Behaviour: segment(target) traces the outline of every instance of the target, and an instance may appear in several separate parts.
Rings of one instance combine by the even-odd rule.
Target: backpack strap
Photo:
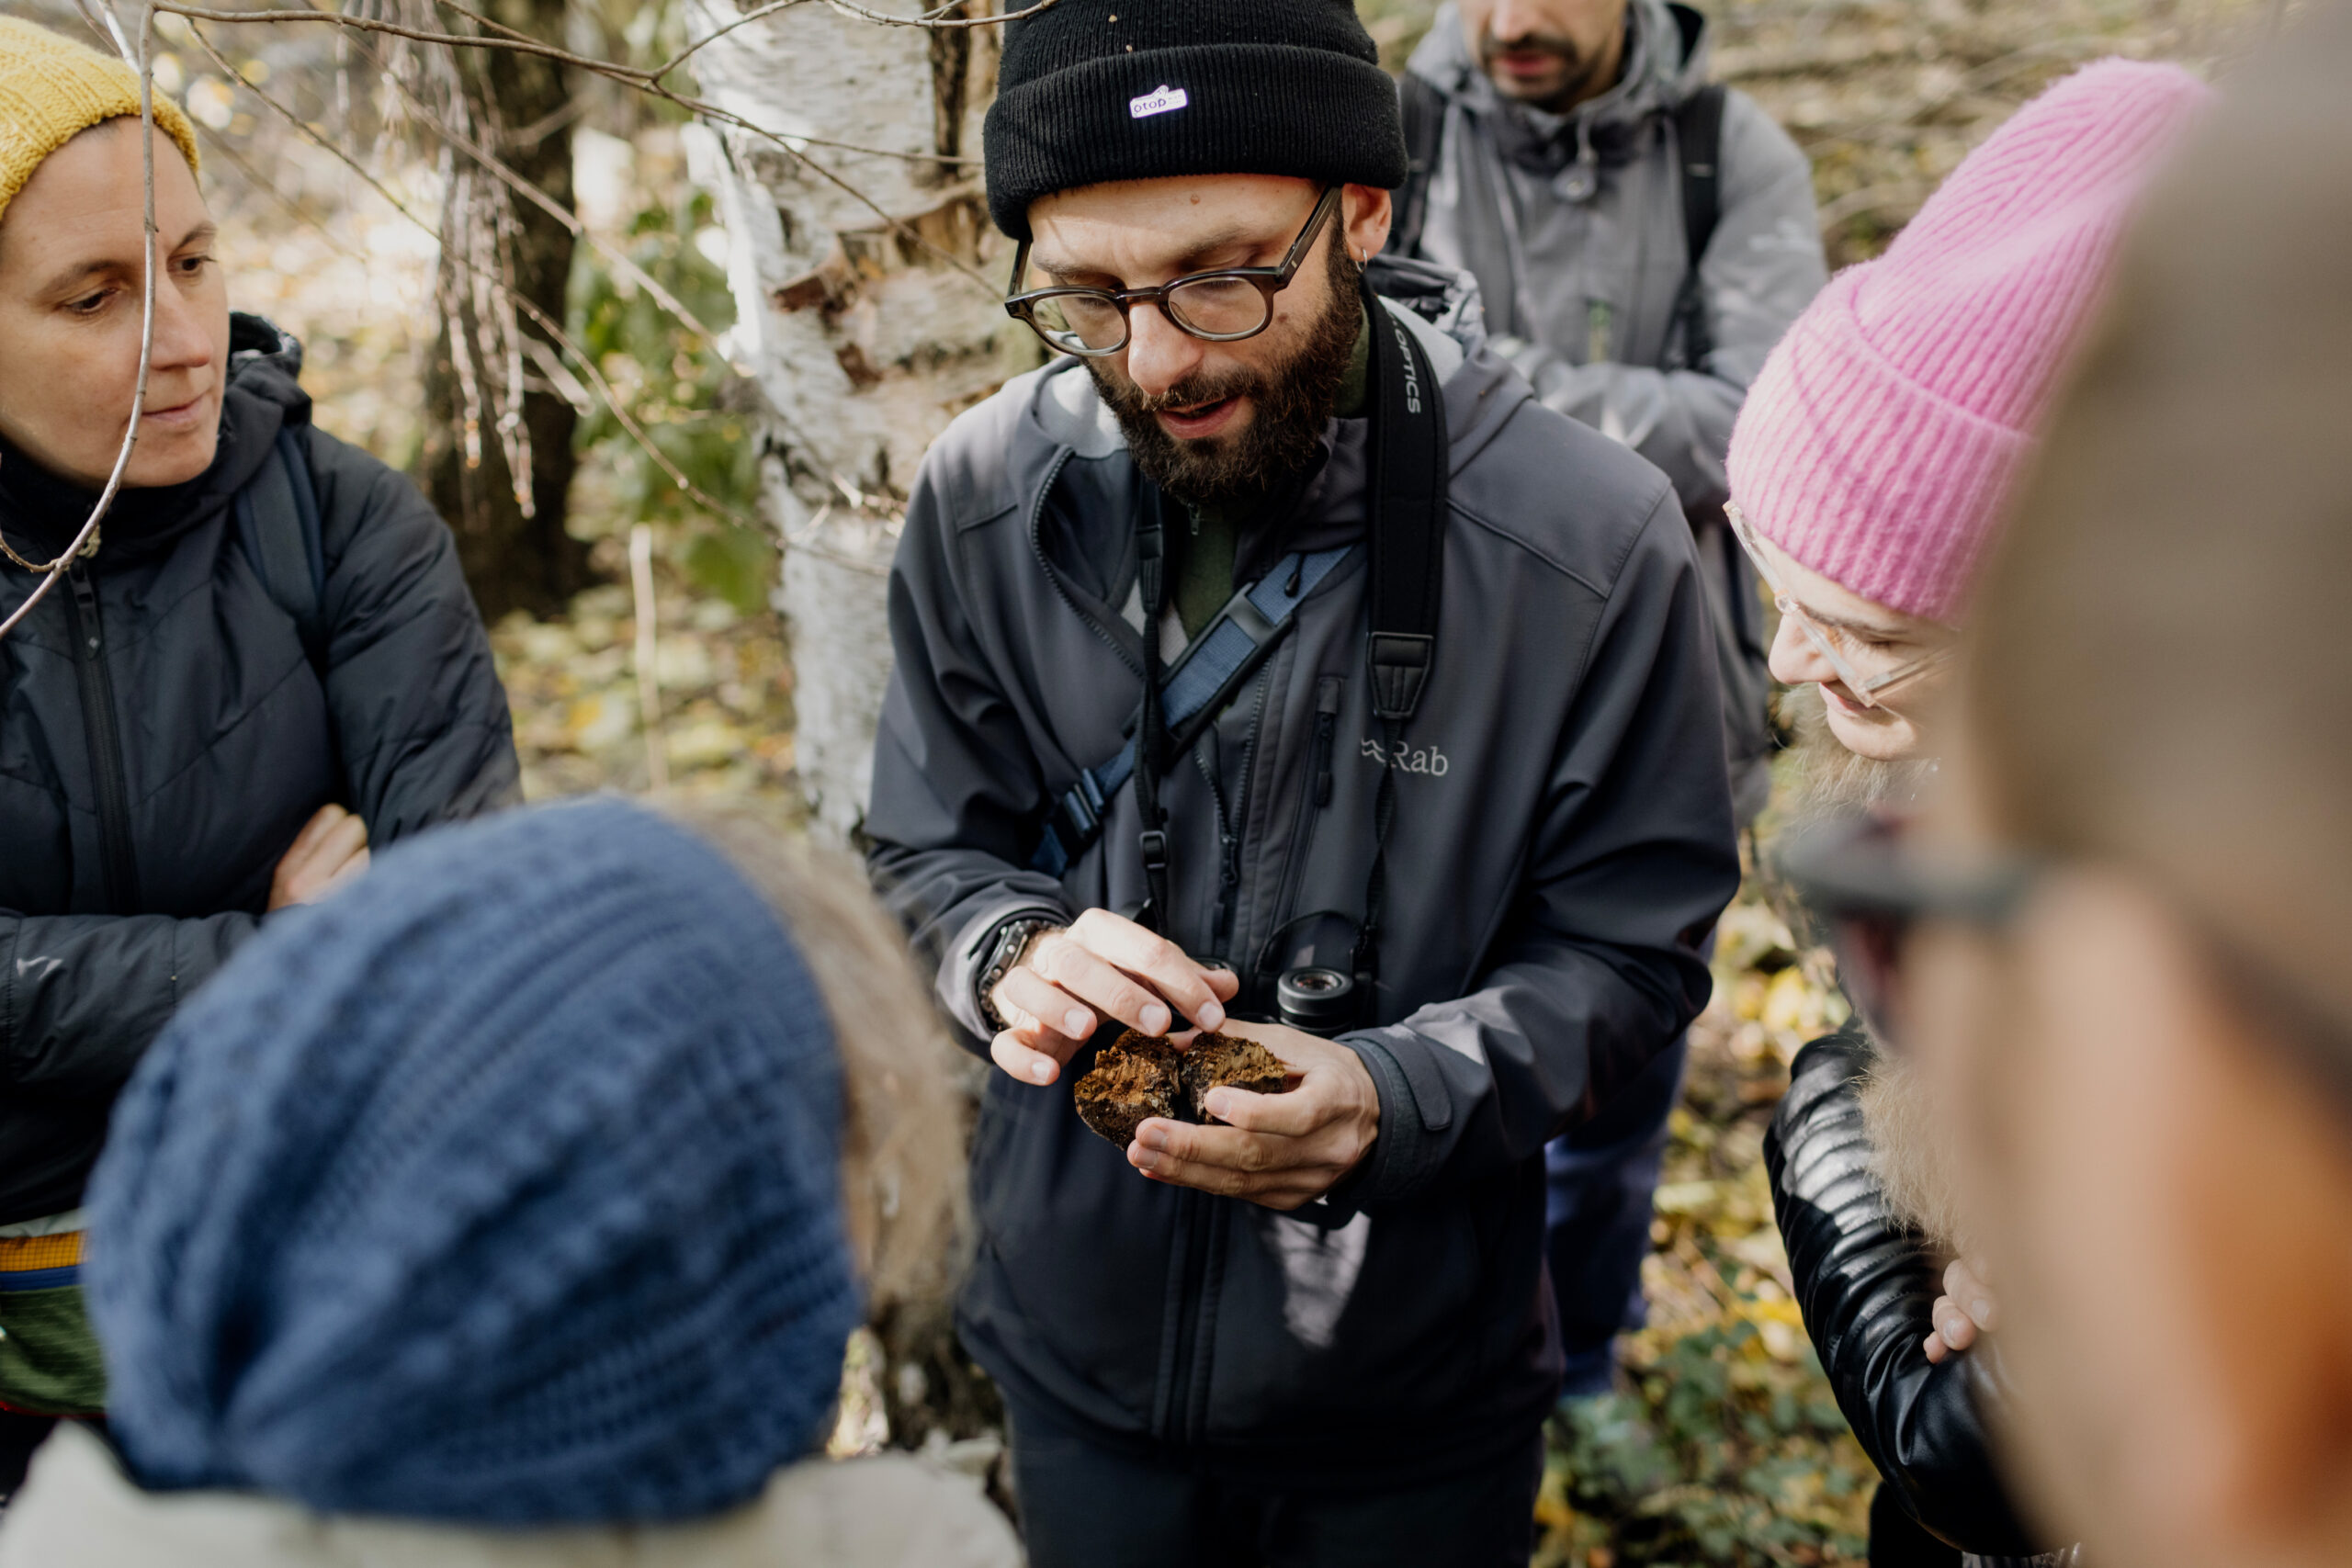
[[[323,682],[326,671],[323,545],[314,483],[302,440],[295,431],[282,426],[262,468],[233,500],[232,507],[244,553],[270,599],[293,620],[309,662]]]
[[[1406,180],[1394,196],[1392,231],[1383,252],[1398,256],[1417,254],[1426,218],[1429,188],[1442,147],[1445,105],[1438,90],[1424,79],[1408,71],[1400,75],[1398,88],[1408,167]]]
[[[1713,348],[1700,270],[1721,218],[1721,148],[1727,89],[1723,84],[1710,84],[1682,101],[1673,111],[1679,162],[1681,200],[1686,244],[1686,270],[1677,297],[1674,316],[1680,367],[1692,368],[1702,364]]]

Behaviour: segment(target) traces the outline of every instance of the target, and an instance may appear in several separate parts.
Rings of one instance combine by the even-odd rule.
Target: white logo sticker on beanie
[[[1184,108],[1189,101],[1187,90],[1162,85],[1152,92],[1131,99],[1129,106],[1131,118],[1140,118]]]

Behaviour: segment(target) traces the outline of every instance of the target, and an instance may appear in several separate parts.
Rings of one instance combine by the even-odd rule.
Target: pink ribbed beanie
[[[1956,621],[2008,490],[2030,447],[2030,433],[2097,299],[2132,202],[2211,90],[2179,67],[2110,60],[2093,64],[2053,85],[2006,122],[1951,174],[1881,257],[1838,274],[1778,344],[1750,389],[1728,455],[1730,491],[1753,525],[1799,561],[1868,600],[1943,622]]]

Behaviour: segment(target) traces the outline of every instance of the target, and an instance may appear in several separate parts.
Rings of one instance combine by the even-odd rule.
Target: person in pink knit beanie
[[[1899,811],[1935,762],[1938,702],[1973,583],[2068,360],[2097,306],[2134,201],[2211,93],[2179,68],[2109,60],[2068,76],[2017,113],[1958,167],[1882,256],[1838,276],[1776,346],[1750,390],[1728,452],[1732,525],[1781,611],[1770,664],[1777,680],[1798,689],[1798,816]],[[2073,1564],[2011,1506],[1986,1438],[2001,1386],[1978,1339],[1997,1323],[1997,1300],[1965,1261],[1973,1244],[1954,1217],[1949,1120],[1900,1057],[1880,1052],[1869,952],[1841,950],[1841,971],[1859,1021],[1800,1051],[1765,1147],[1778,1217],[1804,1318],[1844,1414],[1885,1480],[1871,1511],[1871,1562],[1928,1561],[1957,1545],[1972,1565]]]
[[[1749,391],[1727,457],[1734,525],[1783,612],[1770,669],[1783,684],[1818,687],[1833,739],[1860,758],[1895,762],[1923,755],[1919,722],[2006,499],[2032,448],[2034,428],[2098,300],[2126,217],[2143,186],[2211,91],[2179,67],[2108,59],[2062,80],[2013,116],[1954,171],[1881,257],[1841,272],[1779,343]]]

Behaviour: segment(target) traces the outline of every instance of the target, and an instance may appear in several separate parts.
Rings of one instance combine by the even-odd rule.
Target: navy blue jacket
[[[300,349],[257,318],[237,317],[219,455],[207,473],[179,487],[126,493],[102,525],[102,543],[0,645],[0,1208],[3,1224],[76,1207],[119,1089],[176,1006],[258,927],[277,863],[308,818],[332,801],[364,818],[375,846],[514,799],[519,782],[507,704],[447,529],[413,483],[371,457],[309,427],[310,400],[296,383]],[[282,426],[304,444],[319,504],[324,558],[322,669],[312,665],[292,615],[267,594],[241,541],[232,502],[264,466]],[[47,558],[62,547],[95,498],[0,451],[0,532],[28,558]],[[0,569],[0,616],[20,605],[37,580],[12,566]]]

